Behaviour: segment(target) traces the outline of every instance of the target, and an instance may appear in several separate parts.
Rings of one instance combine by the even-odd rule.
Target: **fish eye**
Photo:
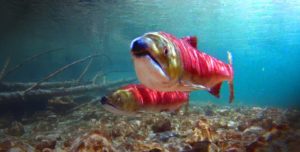
[[[164,49],[164,54],[167,55],[168,55],[169,50],[168,49],[166,46]]]

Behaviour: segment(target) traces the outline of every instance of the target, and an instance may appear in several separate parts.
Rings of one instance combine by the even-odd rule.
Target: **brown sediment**
[[[92,103],[79,108],[66,115],[60,115],[50,111],[44,114],[40,114],[33,117],[29,124],[21,121],[13,123],[25,128],[25,132],[13,138],[3,130],[8,130],[10,126],[0,131],[0,150],[8,150],[13,148],[26,149],[34,149],[37,151],[49,150],[64,151],[82,151],[86,150],[95,151],[182,151],[188,152],[197,151],[275,151],[297,151],[300,137],[299,121],[295,121],[295,117],[299,115],[299,111],[274,108],[244,107],[226,107],[209,104],[205,105],[190,106],[190,111],[187,115],[179,114],[176,115],[164,112],[160,113],[152,113],[138,114],[137,117],[119,116],[105,111],[100,104]],[[208,109],[213,112],[207,113]]]

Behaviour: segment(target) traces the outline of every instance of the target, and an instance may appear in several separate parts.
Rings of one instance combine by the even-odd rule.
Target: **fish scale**
[[[230,65],[222,62],[217,59],[210,56],[203,52],[198,51],[183,39],[178,39],[173,36],[169,34],[164,32],[159,32],[169,39],[170,39],[177,44],[176,45],[178,48],[179,46],[180,54],[184,68],[185,71],[199,76],[203,76],[210,77],[215,75],[220,76],[229,77],[227,78],[232,79],[233,75],[233,71]],[[222,68],[224,69],[225,67],[225,70],[221,70]]]
[[[216,97],[220,97],[220,89],[223,81],[228,81],[230,94],[229,101],[232,102],[234,97],[233,84],[233,77],[232,58],[230,52],[227,52],[229,63],[225,63],[197,49],[197,38],[194,36],[189,36],[181,38],[177,38],[171,34],[164,32],[149,32],[136,39],[132,42],[131,51],[137,76],[141,83],[150,88],[161,91],[183,91],[206,90]]]
[[[142,105],[163,105],[179,103],[183,103],[188,101],[189,95],[188,93],[184,92],[163,92],[154,90],[143,86],[144,85],[138,84],[130,84],[132,85],[128,85],[122,88],[123,90],[127,90],[131,92],[134,96],[136,101],[140,103]]]

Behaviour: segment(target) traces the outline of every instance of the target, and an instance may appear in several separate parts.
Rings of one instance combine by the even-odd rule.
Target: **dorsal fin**
[[[187,42],[196,49],[197,49],[197,37],[195,36],[188,36],[181,38],[181,39]]]

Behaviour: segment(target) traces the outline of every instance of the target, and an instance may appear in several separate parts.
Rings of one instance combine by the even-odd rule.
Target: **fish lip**
[[[132,112],[134,113],[131,113],[124,111],[116,106],[112,104],[109,102],[108,101],[109,99],[105,96],[103,97],[102,97],[100,101],[103,107],[103,108],[112,113],[120,115],[132,116],[136,116],[136,113]]]
[[[145,56],[149,54],[150,54],[147,50],[144,50],[140,51],[136,52],[138,51],[131,51],[134,56],[139,57]]]
[[[160,63],[149,53],[147,54],[157,65],[164,71]]]
[[[111,103],[109,101],[108,103],[108,98],[105,96],[103,96],[100,101],[102,105],[108,105],[112,107],[117,109],[117,107]]]
[[[149,56],[151,59],[153,61],[164,71],[160,63],[156,60],[152,54],[145,50],[145,51],[137,53],[138,52],[132,52],[134,56],[138,58],[141,57]]]
[[[100,103],[103,105],[104,103],[105,105],[108,99],[106,96],[104,96],[100,99]]]

